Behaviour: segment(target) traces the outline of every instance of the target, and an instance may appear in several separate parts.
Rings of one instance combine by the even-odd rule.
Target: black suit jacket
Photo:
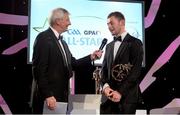
[[[115,41],[110,42],[106,47],[106,50],[102,68],[102,79],[101,81],[104,86],[104,83],[108,83],[112,89],[116,90],[122,94],[122,98],[120,102],[121,103],[137,103],[137,102],[139,98],[140,89],[139,88],[139,79],[141,68],[143,57],[143,53],[142,42],[138,39],[135,38],[129,34],[127,34],[121,44],[117,52],[115,59],[113,61],[114,43]],[[128,64],[129,62],[132,66],[133,65],[130,70],[128,75],[126,77],[125,76],[121,82],[114,79],[111,74],[113,66],[117,64]]]
[[[68,66],[65,62],[65,61],[61,47],[57,38],[51,29],[50,28],[45,31],[39,34],[36,39],[35,42],[34,46],[33,59],[33,73],[34,77],[37,82],[36,92],[38,92],[38,94],[41,98],[43,100],[48,97],[53,96],[55,97],[57,101],[66,102],[67,102],[68,98],[68,85],[69,79],[72,75],[72,69],[76,67],[77,66],[85,65],[89,64],[90,66],[91,62],[90,55],[78,60],[77,60],[73,57],[72,56],[70,51],[65,41],[62,41],[66,54],[68,62]]]

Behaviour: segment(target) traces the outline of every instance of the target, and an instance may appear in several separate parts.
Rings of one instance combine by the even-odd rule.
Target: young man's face
[[[107,19],[107,22],[108,28],[112,35],[115,36],[119,35],[121,33],[122,21],[123,20],[118,20],[116,17],[112,16],[111,17]]]

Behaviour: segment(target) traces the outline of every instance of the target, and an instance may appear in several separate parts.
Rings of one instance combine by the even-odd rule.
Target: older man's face
[[[63,18],[58,21],[60,21],[59,25],[63,32],[67,31],[68,30],[68,26],[71,25],[70,19],[69,18],[69,14],[67,14],[65,13]]]

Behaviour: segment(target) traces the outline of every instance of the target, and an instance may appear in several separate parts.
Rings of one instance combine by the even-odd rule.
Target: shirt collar
[[[57,38],[58,39],[60,34],[52,27],[50,27],[53,32]]]
[[[123,42],[123,40],[127,34],[126,30],[125,32],[124,32],[120,35],[122,40]]]

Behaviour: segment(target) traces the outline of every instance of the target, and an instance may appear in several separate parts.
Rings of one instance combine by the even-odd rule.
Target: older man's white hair
[[[62,8],[57,8],[53,10],[52,11],[49,18],[49,23],[51,27],[55,22],[57,19],[62,19],[64,16],[64,14],[69,14],[69,13],[66,9]]]

